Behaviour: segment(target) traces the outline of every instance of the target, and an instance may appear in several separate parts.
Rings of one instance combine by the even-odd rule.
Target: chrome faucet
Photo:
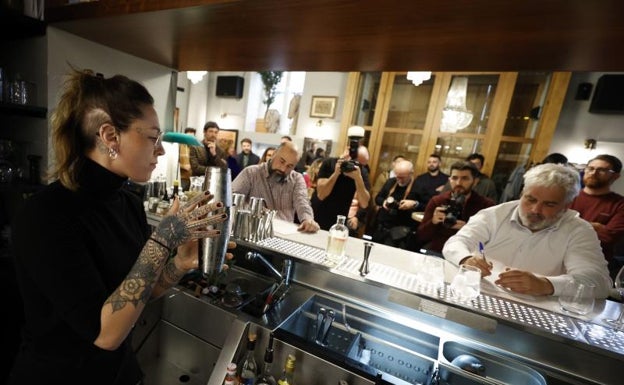
[[[253,251],[249,251],[246,255],[246,259],[249,261],[259,260],[264,266],[268,268],[273,275],[282,283],[287,287],[290,285],[292,277],[292,270],[293,264],[291,259],[284,259],[281,272],[276,269],[266,258],[259,253]]]

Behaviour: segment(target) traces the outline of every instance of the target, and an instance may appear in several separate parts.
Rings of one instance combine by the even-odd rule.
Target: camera
[[[396,200],[391,196],[390,196],[386,198],[386,206],[388,210],[388,214],[392,216],[397,215],[398,213],[399,206],[399,202]]]
[[[446,214],[443,222],[443,226],[450,228],[456,224],[458,219],[461,215],[466,197],[462,194],[457,194],[453,193],[447,205],[445,205],[445,210]]]
[[[350,172],[355,170],[356,166],[360,166],[359,162],[357,162],[359,145],[361,140],[364,136],[364,128],[357,126],[352,126],[348,129],[349,149],[349,154],[350,160],[344,161],[340,164],[341,172]]]

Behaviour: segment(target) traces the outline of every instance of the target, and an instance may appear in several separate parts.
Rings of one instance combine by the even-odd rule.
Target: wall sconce
[[[585,149],[592,150],[596,149],[596,145],[597,143],[595,139],[586,139],[584,143],[584,145]]]
[[[187,79],[188,79],[194,84],[196,84],[200,82],[207,73],[207,71],[187,71]]]
[[[319,127],[323,126],[323,122],[322,119],[319,119],[316,123],[315,125],[318,127]]]
[[[446,105],[442,111],[442,116],[440,128],[440,132],[454,133],[468,126],[471,122],[473,118],[473,113],[466,108],[466,102],[468,79],[467,77],[454,77],[447,95]]]

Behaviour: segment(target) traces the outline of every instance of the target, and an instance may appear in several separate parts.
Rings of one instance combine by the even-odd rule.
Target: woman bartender
[[[106,79],[85,71],[73,70],[66,82],[58,105],[51,118],[52,142],[55,166],[51,173],[55,181],[26,201],[13,226],[13,242],[17,277],[24,303],[25,319],[22,344],[9,379],[10,384],[60,383],[67,384],[141,384],[142,373],[130,344],[129,334],[148,301],[177,283],[186,272],[197,267],[197,239],[218,236],[218,231],[207,229],[207,225],[221,222],[225,218],[220,202],[204,204],[212,198],[206,191],[181,209],[176,198],[170,212],[151,233],[140,198],[122,187],[128,179],[138,182],[148,181],[159,156],[165,153],[161,143],[162,134],[150,94],[140,83],[119,75]]]

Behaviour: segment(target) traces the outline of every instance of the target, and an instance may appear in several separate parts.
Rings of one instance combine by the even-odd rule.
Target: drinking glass
[[[578,277],[574,277],[568,281],[564,287],[562,294],[559,297],[559,302],[563,310],[572,313],[583,315],[587,314],[593,310],[595,299],[595,284]]]
[[[477,298],[480,294],[481,271],[478,267],[469,265],[460,265],[457,273],[453,279],[450,285],[451,292],[454,296],[463,301],[469,301]]]
[[[615,328],[619,330],[624,330],[624,305],[622,303],[620,313],[618,317],[614,319],[605,319],[604,321]],[[616,276],[614,284],[616,289],[618,292],[621,298],[624,298],[624,267],[622,267]]]

